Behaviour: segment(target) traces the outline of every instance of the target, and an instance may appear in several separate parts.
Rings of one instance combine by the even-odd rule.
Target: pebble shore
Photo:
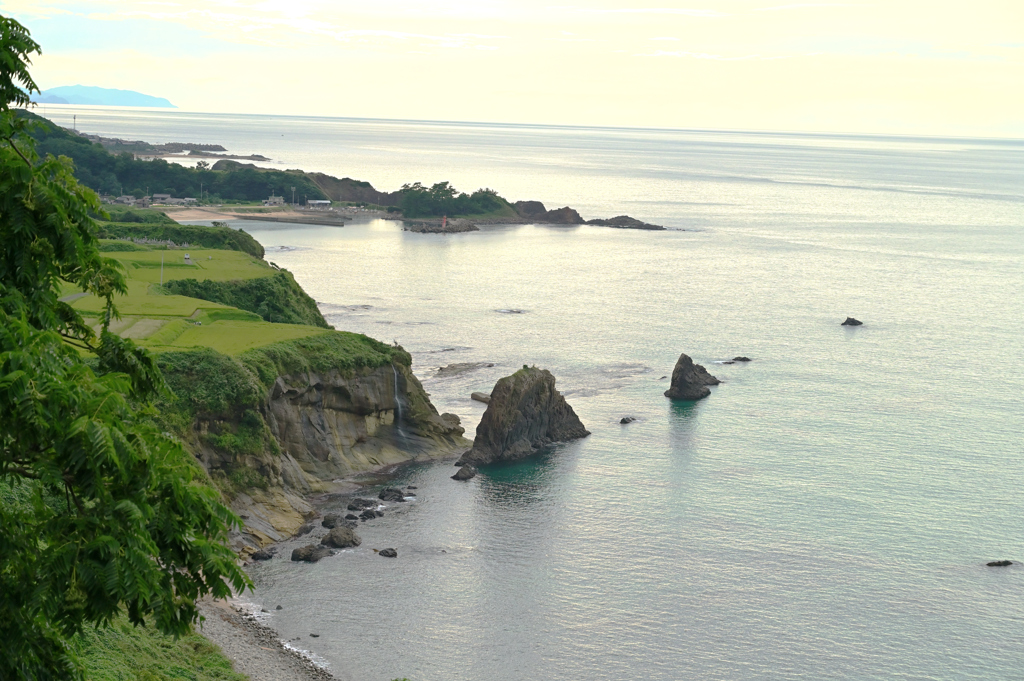
[[[235,602],[203,600],[200,605],[200,610],[205,619],[200,630],[205,637],[220,647],[225,656],[233,662],[235,670],[249,676],[252,681],[337,681],[337,677],[296,650],[286,647],[277,632],[259,621],[257,617]]]

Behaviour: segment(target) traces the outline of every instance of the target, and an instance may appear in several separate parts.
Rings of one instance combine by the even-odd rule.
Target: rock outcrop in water
[[[843,326],[858,326],[863,325],[863,322],[851,317],[847,317],[845,321],[840,324]]]
[[[461,457],[456,465],[488,463],[499,460],[511,460],[525,457],[552,443],[582,438],[590,434],[561,394],[555,388],[555,377],[546,370],[525,367],[514,374],[499,380],[491,393],[491,399],[478,427],[473,448]]]
[[[720,380],[709,374],[703,365],[695,364],[689,356],[684,353],[680,355],[672,374],[670,388],[663,394],[671,399],[678,400],[698,400],[710,395],[710,390],[707,386],[720,384]]]
[[[322,538],[321,543],[322,545],[339,549],[360,546],[361,540],[352,529],[338,526],[332,529],[329,534]]]
[[[403,229],[407,231],[421,233],[439,233],[443,234],[479,231],[478,226],[466,219],[458,218],[444,220],[406,220]]]
[[[464,481],[471,479],[477,475],[477,470],[472,464],[465,464],[451,477],[453,480]]]
[[[644,222],[626,215],[622,215],[607,219],[594,219],[586,221],[586,224],[591,225],[604,226],[624,229],[657,230],[666,230],[665,226],[656,225]]]
[[[514,207],[521,217],[534,222],[552,224],[566,224],[571,225],[584,224],[585,222],[578,212],[568,206],[552,210],[546,210],[544,204],[538,201],[519,201],[514,204]]]

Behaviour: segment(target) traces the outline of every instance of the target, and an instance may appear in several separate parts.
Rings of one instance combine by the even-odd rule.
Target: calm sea
[[[1024,560],[1024,145],[1018,141],[563,128],[78,110],[78,127],[90,132],[160,141],[210,142],[274,158],[274,164],[366,179],[389,191],[405,182],[451,180],[463,191],[489,186],[508,197],[576,207],[587,218],[624,214],[666,225],[672,232],[642,232],[593,227],[514,226],[450,236],[410,234],[388,221],[329,228],[249,222],[244,224],[320,303],[333,325],[405,345],[438,409],[458,413],[472,432],[484,408],[468,398],[526,363],[547,368],[593,435],[516,465],[487,468],[469,484],[451,481],[448,463],[411,468],[400,481],[419,486],[421,497],[360,528],[363,545],[311,566],[278,559],[253,568],[257,601],[284,637],[322,657],[341,679],[439,681],[566,679],[1018,679],[1024,669],[1024,566],[986,568],[986,560]],[[661,395],[679,353],[686,352],[724,381],[706,401],[673,404]],[[435,378],[436,368],[459,361],[495,364],[451,379]],[[380,559],[371,548],[397,547],[398,560]],[[865,322],[859,329],[838,326],[848,314]],[[754,358],[750,364],[718,364],[738,354]]]

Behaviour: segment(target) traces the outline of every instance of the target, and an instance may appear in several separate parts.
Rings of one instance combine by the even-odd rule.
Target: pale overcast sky
[[[627,2],[620,0],[434,0],[426,3],[409,0],[182,0],[61,2],[49,0],[0,0],[0,12],[24,22],[44,48],[32,70],[41,88],[77,84],[127,89],[168,98],[182,110],[416,119],[653,127],[858,132],[934,135],[1024,137],[1024,0],[890,0],[831,2],[772,0],[714,0]]]

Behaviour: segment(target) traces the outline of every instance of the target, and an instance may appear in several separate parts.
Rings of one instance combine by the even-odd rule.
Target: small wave
[[[528,311],[521,309],[516,309],[509,308],[505,309],[497,309],[493,311],[503,314],[524,314]]]
[[[316,654],[310,651],[296,647],[290,642],[280,638],[279,641],[284,648],[290,652],[306,660],[322,669],[329,669],[329,664],[327,660]]]
[[[453,346],[439,349],[422,351],[422,354],[433,354],[447,352],[453,352],[470,350],[473,348],[469,346]]]

